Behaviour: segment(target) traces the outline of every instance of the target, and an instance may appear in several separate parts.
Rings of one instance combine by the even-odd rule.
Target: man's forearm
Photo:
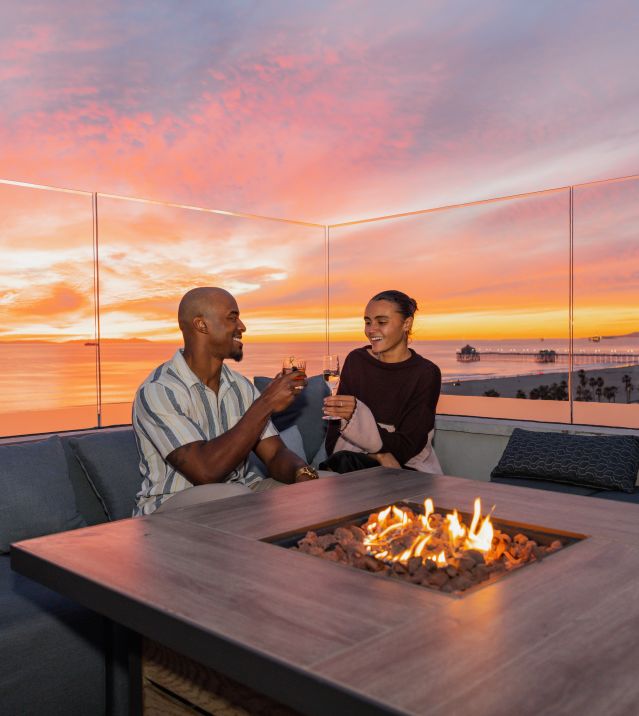
[[[272,413],[268,403],[259,397],[234,427],[217,437],[207,441],[198,441],[179,447],[167,456],[167,461],[195,485],[220,482],[244,460],[260,438]]]
[[[285,447],[282,447],[273,457],[269,462],[267,466],[269,476],[281,482],[290,484],[296,481],[296,472],[301,468],[307,465],[306,461],[299,457],[293,452]]]

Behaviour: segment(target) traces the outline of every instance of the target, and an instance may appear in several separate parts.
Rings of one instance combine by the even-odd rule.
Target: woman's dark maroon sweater
[[[435,421],[435,412],[441,388],[441,372],[437,365],[409,349],[412,356],[404,361],[396,363],[385,363],[370,355],[367,346],[352,351],[344,362],[339,385],[338,394],[354,396],[370,409],[377,423],[394,425],[395,433],[378,427],[382,442],[381,452],[391,452],[402,465],[419,453],[426,445],[429,431],[433,429]],[[335,421],[329,424],[326,440],[327,454],[332,454],[339,435],[339,423]]]

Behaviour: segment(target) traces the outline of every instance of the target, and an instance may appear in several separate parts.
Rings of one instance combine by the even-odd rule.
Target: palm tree
[[[586,373],[584,369],[580,369],[577,373],[579,380],[579,385],[583,388],[585,388],[587,383],[586,378]]]
[[[616,402],[615,396],[618,389],[616,386],[607,386],[603,388],[603,394],[606,399],[610,402]]]
[[[601,402],[602,391],[604,386],[604,380],[600,375],[596,380],[596,387],[595,392],[597,396],[598,402]]]
[[[632,381],[631,376],[625,373],[622,378],[622,382],[624,383],[626,394],[626,399],[627,403],[631,403],[631,394],[634,387],[631,381]]]
[[[543,400],[547,400],[551,399],[551,390],[549,386],[545,384],[538,386],[539,399]]]
[[[568,385],[566,380],[561,380],[558,386],[556,400],[568,400]]]

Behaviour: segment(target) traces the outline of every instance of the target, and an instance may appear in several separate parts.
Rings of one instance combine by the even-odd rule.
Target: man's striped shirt
[[[189,367],[183,357],[182,350],[178,350],[173,357],[150,374],[137,391],[133,406],[133,424],[140,456],[140,471],[143,478],[134,515],[151,514],[166,499],[175,493],[193,486],[184,476],[166,461],[166,456],[179,447],[195,441],[209,440],[219,436],[235,426],[260,393],[247,378],[223,365],[218,395],[202,382]],[[263,477],[247,470],[247,463],[244,459],[224,480],[228,482],[237,482],[253,488]],[[270,420],[261,435],[261,440],[279,434]]]

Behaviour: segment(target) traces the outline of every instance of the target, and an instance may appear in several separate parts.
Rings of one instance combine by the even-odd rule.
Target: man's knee
[[[213,484],[200,485],[189,488],[176,493],[169,498],[165,500],[155,513],[164,512],[180,508],[235,496],[240,495],[251,494],[252,491],[244,485],[237,483],[211,483]]]

